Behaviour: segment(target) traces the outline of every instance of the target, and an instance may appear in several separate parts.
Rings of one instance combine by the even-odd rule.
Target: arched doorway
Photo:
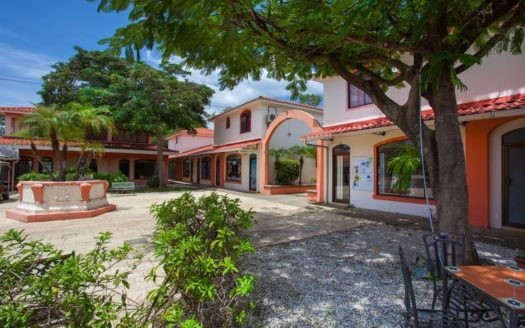
[[[525,128],[521,128],[506,133],[502,137],[502,143],[503,193],[503,224],[507,226],[525,228],[525,137]]]
[[[268,193],[265,187],[268,183],[269,179],[269,144],[273,135],[282,123],[292,119],[296,119],[305,123],[310,128],[312,132],[318,132],[322,131],[322,127],[315,117],[308,113],[300,110],[291,110],[282,113],[276,117],[268,127],[267,131],[261,142],[261,178],[259,182],[260,192],[264,193]],[[318,148],[316,161],[317,161],[317,170],[316,174],[317,190],[316,202],[320,202],[324,201],[324,153],[323,149],[324,145],[322,140],[318,140],[317,143]]]
[[[332,155],[333,171],[333,180],[332,187],[333,185],[332,198],[333,203],[334,202],[350,204],[350,147],[344,144],[340,144],[333,148]]]

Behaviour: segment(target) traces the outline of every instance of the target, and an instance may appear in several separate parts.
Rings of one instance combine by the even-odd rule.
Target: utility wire
[[[0,76],[0,80],[3,81],[19,83],[33,84],[37,84],[38,85],[42,84],[42,82],[38,82],[26,80],[16,79],[1,77]]]

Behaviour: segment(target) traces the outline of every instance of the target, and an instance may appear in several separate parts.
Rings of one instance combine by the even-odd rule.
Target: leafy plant
[[[525,250],[517,250],[517,254],[516,256],[521,258],[525,258]]]
[[[152,270],[148,277],[155,282],[161,280],[158,288],[149,292],[148,297],[149,304],[135,315],[135,322],[144,325],[149,324],[153,326],[162,325],[186,327],[229,327],[241,324],[247,317],[251,304],[249,296],[253,289],[255,279],[253,275],[241,273],[238,264],[243,255],[255,251],[250,241],[240,235],[253,224],[253,211],[241,210],[238,199],[233,199],[213,193],[197,199],[190,193],[186,192],[179,198],[152,205],[151,212],[157,219],[157,231],[155,237],[155,253],[161,262]]]
[[[19,176],[18,179],[20,181],[40,181],[51,180],[51,176],[48,175],[50,174],[44,173],[28,172]]]
[[[160,181],[158,176],[156,175],[153,176],[148,179],[148,180],[147,184],[149,188],[158,188],[160,185]]]
[[[397,156],[391,158],[387,163],[387,172],[395,177],[395,179],[391,186],[391,190],[395,192],[403,193],[407,192],[411,185],[412,181],[412,176],[421,168],[421,162],[417,148],[412,144],[404,144],[399,150]]]
[[[102,173],[96,173],[93,175],[93,179],[101,180],[105,180],[109,183],[118,182],[126,182],[128,181],[128,177],[123,173],[119,171],[120,172]]]
[[[298,161],[294,160],[280,160],[279,163],[279,168],[276,175],[276,183],[283,185],[290,185],[299,177],[300,171],[300,165]]]
[[[82,327],[110,327],[118,318],[120,313],[125,313],[129,308],[127,293],[129,287],[128,276],[137,266],[141,256],[128,244],[110,250],[107,248],[111,233],[102,233],[97,236],[95,247],[84,255],[72,254],[68,255],[48,244],[38,241],[31,241],[19,231],[9,230],[0,239],[0,327],[36,327],[41,326],[52,327],[59,326]],[[124,270],[120,264],[125,261],[126,265]]]
[[[317,153],[317,148],[313,146],[307,146],[295,145],[289,149],[289,151],[291,155],[299,157],[299,166],[300,164],[299,173],[299,185],[303,184],[302,183],[302,172],[305,158],[316,159]]]

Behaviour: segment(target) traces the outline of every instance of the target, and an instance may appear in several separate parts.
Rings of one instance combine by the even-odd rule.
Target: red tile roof
[[[196,132],[195,136],[213,137],[214,135],[214,130],[206,128],[195,128]],[[171,139],[178,136],[184,135],[188,135],[193,136],[187,133],[189,132],[186,130],[182,130],[167,137],[166,139]]]
[[[156,151],[156,146],[151,144],[132,143],[120,142],[116,142],[98,141],[107,149],[111,149],[128,150],[132,151],[136,150],[143,151]],[[5,136],[0,137],[0,145],[11,145],[26,146],[30,146],[30,141],[19,137]],[[35,140],[34,143],[38,146],[50,146],[50,142],[46,140]],[[71,147],[78,147],[81,143],[72,141],[68,145]],[[166,149],[164,151],[174,152],[174,150]]]
[[[8,112],[27,113],[31,113],[34,109],[34,107],[4,107],[0,106],[0,112]]]
[[[258,144],[261,140],[259,137],[254,139],[246,140],[226,144],[216,145],[209,145],[193,149],[185,152],[170,156],[170,158],[180,158],[189,156],[202,155],[206,154],[224,152],[229,150],[242,149],[252,145]]]
[[[515,95],[460,104],[458,106],[458,116],[464,116],[514,109],[525,108],[525,94],[519,94]],[[348,123],[326,127],[321,131],[308,134],[302,137],[304,138],[324,136],[377,128],[396,125],[388,118],[382,117],[367,120]],[[422,111],[422,116],[424,120],[433,120],[434,116],[433,109]]]

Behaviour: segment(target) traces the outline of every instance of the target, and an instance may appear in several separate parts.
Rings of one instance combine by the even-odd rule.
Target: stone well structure
[[[20,198],[19,204],[15,210],[8,210],[5,215],[9,218],[25,222],[36,222],[56,220],[63,220],[93,217],[116,209],[116,205],[109,204],[107,200],[107,190],[109,185],[107,181],[103,180],[92,180],[88,181],[68,181],[64,182],[38,181],[25,181],[21,182],[16,186],[19,192]]]

